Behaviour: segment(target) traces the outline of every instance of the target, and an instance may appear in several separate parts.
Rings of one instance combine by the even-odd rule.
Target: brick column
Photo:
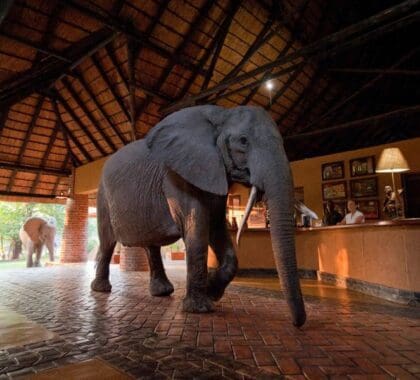
[[[88,195],[80,194],[75,194],[72,198],[68,198],[66,204],[66,211],[65,222],[62,241],[60,255],[60,261],[63,263],[68,263],[83,262],[87,261],[88,220]]]
[[[129,247],[121,246],[120,255],[120,269],[123,271],[149,271],[149,267],[147,258],[147,254],[145,249],[140,247]]]

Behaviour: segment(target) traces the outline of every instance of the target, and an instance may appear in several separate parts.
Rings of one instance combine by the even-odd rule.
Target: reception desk
[[[412,304],[420,304],[420,219],[402,219],[400,220],[354,225],[336,226],[313,228],[298,228],[296,232],[296,250],[298,266],[301,274],[311,278],[315,278],[390,300]],[[267,272],[274,272],[275,265],[272,253],[270,234],[268,229],[248,229],[244,233],[237,251],[240,273]],[[215,266],[210,253],[209,262],[210,266]]]

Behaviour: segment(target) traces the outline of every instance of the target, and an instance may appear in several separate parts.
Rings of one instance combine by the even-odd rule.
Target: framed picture
[[[324,200],[337,199],[345,199],[347,196],[346,186],[346,182],[344,181],[340,181],[336,182],[326,183],[322,184],[322,190],[323,198]]]
[[[379,201],[377,200],[361,200],[357,202],[359,210],[363,213],[366,219],[379,219]]]
[[[358,179],[350,180],[350,192],[352,198],[369,197],[373,197],[377,196],[378,191],[377,187],[377,177],[371,177],[373,178]]]
[[[375,157],[373,156],[366,156],[368,157],[363,157],[350,160],[350,171],[351,177],[353,177],[371,175],[375,174]]]
[[[340,179],[344,178],[344,161],[338,161],[336,162],[326,163],[322,165],[322,180],[324,181],[329,180]]]

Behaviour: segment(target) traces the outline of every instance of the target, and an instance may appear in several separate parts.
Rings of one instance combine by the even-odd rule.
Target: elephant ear
[[[168,116],[155,126],[147,136],[146,141],[153,158],[163,163],[170,169],[178,174],[188,182],[204,191],[220,195],[226,195],[228,190],[227,178],[224,164],[221,153],[216,144],[217,137],[227,111],[223,107],[213,106],[197,106],[184,109]]]
[[[27,233],[32,241],[35,242],[39,241],[40,230],[43,225],[47,223],[46,222],[43,218],[37,217],[32,217],[27,220],[23,226],[24,231]]]

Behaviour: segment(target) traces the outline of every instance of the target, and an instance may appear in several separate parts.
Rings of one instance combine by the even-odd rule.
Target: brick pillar
[[[120,255],[120,269],[123,271],[149,271],[149,267],[147,258],[147,254],[145,249],[140,247],[129,247],[121,246]]]
[[[68,263],[83,262],[87,261],[88,255],[87,249],[88,231],[88,195],[80,194],[75,194],[72,198],[68,198],[66,204],[66,214],[60,256],[60,261],[63,263]]]

